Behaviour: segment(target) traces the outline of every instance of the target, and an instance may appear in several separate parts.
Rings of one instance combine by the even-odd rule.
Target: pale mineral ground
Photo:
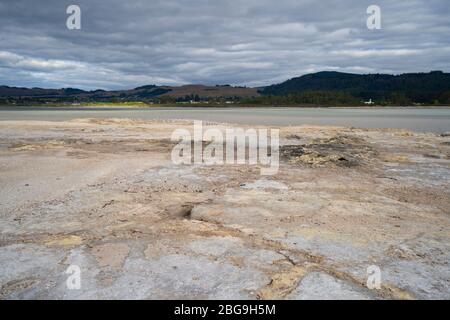
[[[0,121],[0,299],[407,299],[450,299],[450,136],[391,129],[363,129],[323,126],[280,127],[280,169],[275,176],[262,176],[257,165],[175,165],[170,158],[174,142],[169,139],[174,129],[193,127],[190,121],[157,121],[84,119],[58,122],[32,121]],[[381,270],[381,288],[372,290],[367,287],[367,267],[375,265]],[[66,271],[70,265],[80,266],[80,289],[68,289]],[[222,130],[233,125],[217,124]]]

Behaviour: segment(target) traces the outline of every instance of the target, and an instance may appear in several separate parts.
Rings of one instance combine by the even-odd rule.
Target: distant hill
[[[197,95],[203,98],[226,97],[250,97],[259,96],[258,90],[255,88],[237,87],[225,85],[210,86],[200,85],[186,85],[178,87],[170,87],[171,90],[166,95],[177,98],[182,97],[189,95]]]
[[[282,83],[260,88],[237,87],[228,85],[219,85],[213,86],[199,85],[168,86],[146,85],[127,90],[108,91],[104,90],[87,91],[74,88],[53,89],[12,87],[0,86],[0,104],[7,104],[12,103],[26,104],[54,102],[58,103],[83,102],[154,101],[163,103],[170,102],[200,101],[211,100],[221,101],[228,100],[250,104],[270,104],[274,105],[293,104],[334,105],[360,105],[362,100],[372,99],[376,104],[389,105],[409,105],[413,103],[450,105],[450,74],[437,71],[426,73],[411,73],[398,75],[380,74],[369,74],[365,75],[326,71],[305,75],[288,80]]]
[[[370,98],[387,100],[394,95],[402,95],[416,102],[428,102],[432,99],[438,97],[446,92],[450,91],[450,73],[444,73],[440,71],[435,71],[428,73],[411,73],[398,75],[380,74],[369,74],[365,75],[326,71],[306,75],[288,80],[282,83],[273,85],[266,87],[260,91],[261,94],[279,96],[298,93],[320,91],[338,91],[347,93],[357,97],[369,99]]]
[[[222,86],[189,85],[179,86],[166,86],[146,85],[129,90],[111,91],[100,90],[90,91],[86,91],[72,88],[56,89],[27,88],[0,86],[0,97],[7,98],[38,98],[42,99],[75,98],[93,100],[117,99],[130,100],[142,100],[160,97],[169,97],[174,99],[196,97],[200,98],[255,97],[260,95],[256,88],[236,87],[226,85]]]
[[[7,96],[12,97],[25,97],[48,96],[65,96],[69,95],[84,94],[88,92],[78,89],[71,88],[57,89],[51,89],[33,88],[29,89],[29,88],[16,87],[0,86],[0,96],[5,97]]]

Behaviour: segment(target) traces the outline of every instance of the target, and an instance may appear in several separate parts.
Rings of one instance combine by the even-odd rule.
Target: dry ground
[[[112,119],[108,120],[80,120],[65,122],[0,122],[0,299],[99,299],[162,299],[166,298],[199,299],[227,298],[232,299],[415,299],[450,299],[450,137],[395,130],[367,130],[347,128],[302,126],[281,128],[282,155],[279,174],[263,178],[256,166],[175,166],[169,157],[174,143],[169,140],[173,130],[182,127],[191,128],[191,122],[150,122]],[[65,271],[71,263],[81,267],[81,290],[67,290]],[[372,264],[381,268],[381,290],[370,290],[366,287],[367,269]]]

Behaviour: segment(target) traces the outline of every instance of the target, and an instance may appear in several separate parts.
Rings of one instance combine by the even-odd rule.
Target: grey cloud
[[[437,70],[449,71],[450,29],[448,0],[375,1],[355,0],[328,0],[321,1],[303,0],[242,0],[220,1],[194,0],[134,0],[126,1],[48,0],[44,1],[22,0],[9,1],[1,0],[0,5],[0,84],[51,87],[71,86],[89,89],[98,88],[112,89],[125,88],[146,84],[225,83],[243,85],[259,86],[281,81],[306,73],[324,70],[334,70],[359,73],[380,72],[394,73]],[[382,30],[371,31],[366,28],[366,7],[374,2],[382,8]],[[69,4],[78,4],[82,10],[82,30],[69,30],[65,27],[66,9]]]

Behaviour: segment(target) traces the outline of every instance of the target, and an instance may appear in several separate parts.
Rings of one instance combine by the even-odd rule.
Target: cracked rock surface
[[[307,126],[280,128],[280,168],[275,176],[261,176],[258,165],[175,165],[171,160],[171,151],[176,143],[169,140],[173,131],[179,128],[193,129],[189,121],[156,121],[83,119],[64,122],[20,121],[1,121],[0,129],[0,299],[374,299],[450,299],[450,145],[448,136],[404,131]],[[80,266],[81,289],[68,289],[66,271],[70,265]],[[381,269],[381,287],[370,290],[367,286],[367,268],[374,265]],[[216,128],[224,130],[232,125],[217,124]]]

